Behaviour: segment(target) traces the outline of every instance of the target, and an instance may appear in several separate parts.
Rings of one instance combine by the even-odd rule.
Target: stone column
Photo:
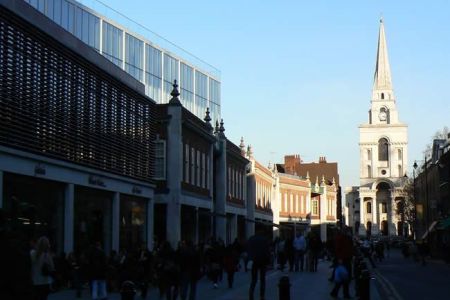
[[[112,236],[112,250],[119,251],[120,247],[119,243],[120,239],[120,193],[116,191],[113,195],[112,204],[112,226],[111,230]]]
[[[216,176],[215,185],[216,189],[214,209],[215,215],[215,235],[217,239],[221,238],[222,240],[226,241],[226,216],[225,209],[226,205],[227,187],[227,176],[226,143],[226,139],[223,134],[219,134],[217,141],[219,154],[217,158],[216,164],[217,168],[215,171]]]
[[[367,230],[366,226],[366,222],[365,219],[366,209],[364,201],[364,198],[361,194],[360,196],[360,221],[359,219],[360,223],[359,230],[358,234],[363,236],[367,234],[366,233],[365,231]]]
[[[174,89],[170,94],[174,97],[169,101],[168,112],[170,119],[169,123],[167,126],[167,148],[166,163],[167,169],[166,176],[169,193],[167,196],[166,225],[166,238],[175,250],[181,238],[181,184],[183,177],[183,158],[182,127],[182,105],[178,98],[179,93],[175,84]]]
[[[380,226],[378,218],[378,203],[375,195],[372,199],[372,235],[376,235],[379,234],[379,230]]]
[[[255,231],[255,216],[254,218],[256,199],[256,185],[255,174],[251,174],[247,175],[247,202],[246,206],[247,210],[246,225],[246,239],[248,239],[252,236],[254,235]]]
[[[199,240],[199,208],[197,207],[195,207],[195,241],[194,239],[195,244],[198,244]]]
[[[151,198],[147,198],[147,210],[146,225],[147,247],[152,252],[154,245],[154,202]]]
[[[73,252],[74,240],[74,184],[68,183],[70,184],[66,184],[64,192],[64,252],[67,254]]]
[[[237,237],[237,229],[238,225],[237,223],[238,221],[237,214],[233,214],[231,215],[230,224],[230,244],[232,244]]]
[[[0,208],[3,208],[3,171],[0,170]]]

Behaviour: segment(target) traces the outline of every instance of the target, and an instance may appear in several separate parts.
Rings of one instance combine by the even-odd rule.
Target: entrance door
[[[388,234],[388,224],[386,220],[385,220],[381,222],[381,229],[382,235],[387,236]]]
[[[368,220],[366,227],[367,225],[366,229],[367,237],[370,237],[372,232],[372,223],[369,221]]]

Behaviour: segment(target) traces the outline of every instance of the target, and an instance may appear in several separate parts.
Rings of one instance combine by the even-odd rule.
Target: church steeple
[[[379,32],[377,54],[376,63],[374,76],[373,91],[373,100],[394,100],[391,72],[390,67],[388,55],[386,39],[383,20],[381,17]]]

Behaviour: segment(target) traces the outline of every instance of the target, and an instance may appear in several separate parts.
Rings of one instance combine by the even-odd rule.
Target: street
[[[390,251],[390,256],[380,263],[376,263],[376,269],[372,269],[372,273],[377,280],[377,284],[380,288],[383,299],[393,299],[397,300],[404,299],[431,299],[435,300],[442,299],[449,299],[450,291],[450,287],[448,279],[450,276],[450,265],[446,264],[441,261],[427,261],[426,265],[424,266],[410,257],[406,259],[401,254],[400,250],[395,249]]]
[[[278,299],[278,282],[282,276],[288,275],[291,283],[291,299],[331,299],[329,294],[333,286],[327,279],[331,271],[329,261],[323,261],[319,263],[318,272],[314,273],[306,272],[282,272],[277,270],[268,271],[266,278],[266,300],[273,300]],[[226,276],[217,289],[213,289],[211,282],[204,278],[199,282],[197,290],[198,290],[197,299],[232,300],[244,300],[248,299],[248,289],[250,282],[250,270],[248,273],[242,272],[237,272],[235,276],[235,285],[232,289],[228,289],[225,284]],[[75,299],[73,291],[65,291],[50,295],[49,300]],[[158,290],[153,287],[147,299],[159,299]],[[376,300],[381,299],[376,289],[371,288],[371,299]],[[111,294],[108,299],[113,300],[120,299],[120,294]],[[259,283],[255,290],[255,299],[259,299]],[[83,299],[89,299],[87,290],[83,290]],[[354,290],[352,285],[349,292],[354,296]],[[339,295],[339,299],[343,299],[341,290]]]

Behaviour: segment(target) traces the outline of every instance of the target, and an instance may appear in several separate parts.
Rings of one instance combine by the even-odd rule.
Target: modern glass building
[[[173,82],[175,78],[180,87],[182,105],[203,120],[206,108],[210,109],[213,122],[220,119],[221,110],[220,71],[198,58],[110,8],[97,0],[81,0],[77,1],[69,0],[23,0],[97,51],[145,85],[145,94],[159,103],[168,103]]]

